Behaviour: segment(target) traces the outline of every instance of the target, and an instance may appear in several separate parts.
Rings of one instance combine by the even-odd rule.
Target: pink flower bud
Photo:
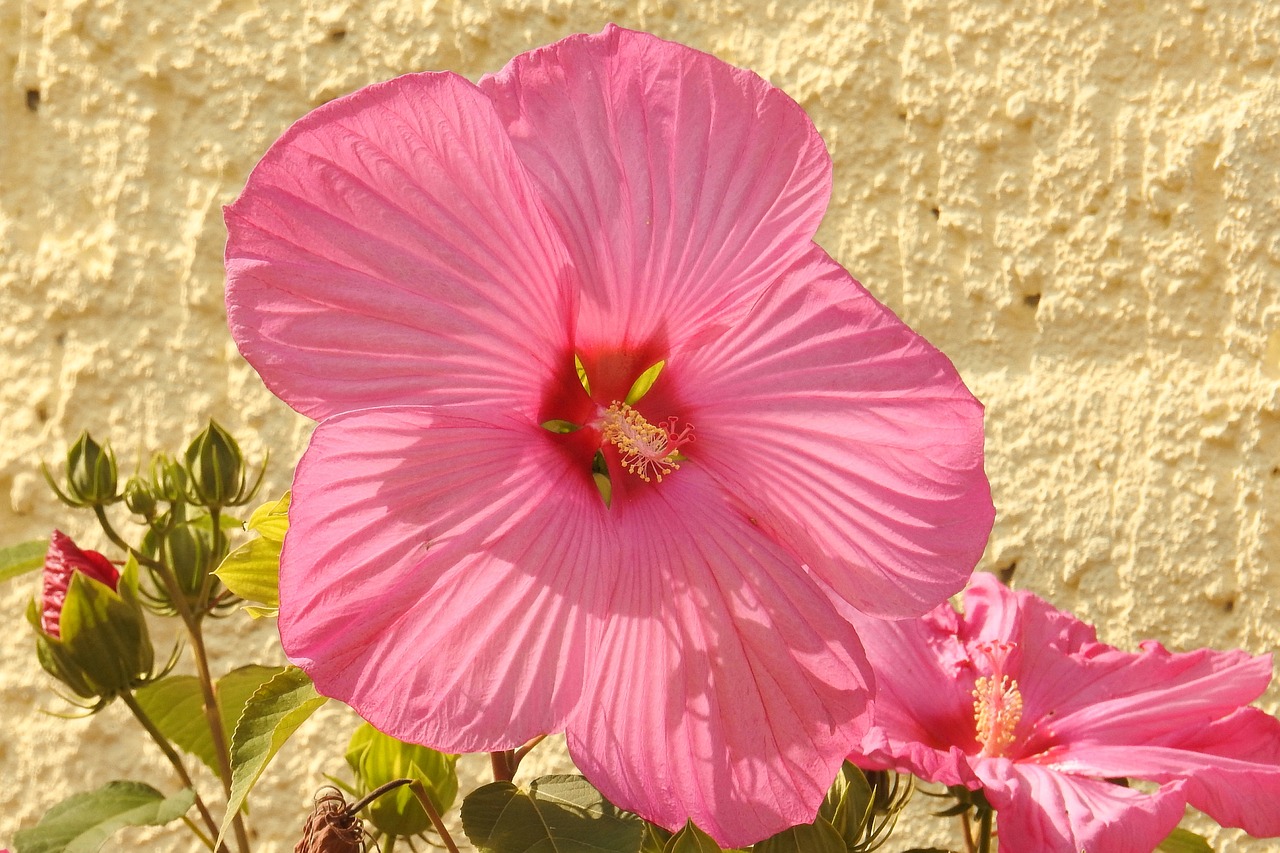
[[[103,555],[95,551],[81,550],[72,539],[56,529],[52,534],[45,560],[43,578],[43,591],[41,603],[41,625],[45,633],[55,638],[60,638],[60,617],[73,574],[78,571],[116,591],[120,575],[119,570]]]

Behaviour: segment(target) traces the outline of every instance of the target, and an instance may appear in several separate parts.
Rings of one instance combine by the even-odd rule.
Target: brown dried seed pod
[[[315,805],[304,826],[302,838],[294,848],[294,853],[365,853],[364,833],[362,823],[349,808],[340,791],[327,785],[318,792],[315,799]]]

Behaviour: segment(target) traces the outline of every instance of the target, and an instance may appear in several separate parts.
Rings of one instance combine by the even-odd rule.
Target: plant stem
[[[191,789],[195,795],[195,804],[205,823],[216,836],[218,827],[199,794],[181,759],[168,741],[141,707],[131,692],[127,691],[119,695],[122,700],[159,747],[171,763],[184,786]],[[213,847],[213,840],[205,837],[191,826],[211,850]]]
[[[411,791],[423,807],[446,847],[452,853],[460,853],[455,843],[443,822],[441,817],[421,783],[417,781],[412,781],[409,786]]]
[[[994,811],[988,808],[980,809],[979,818],[979,824],[978,853],[991,853],[992,847],[992,832]]]
[[[189,636],[203,698],[205,716],[210,732],[224,793],[229,802],[232,779],[232,770],[221,717],[203,639],[200,618],[192,613],[186,598],[169,566],[147,557],[127,544],[114,529],[106,515],[102,505],[94,505],[94,511],[100,525],[110,540],[140,561],[146,561],[163,581],[174,606],[183,622]],[[242,853],[250,853],[250,844],[241,814],[238,809],[232,819],[238,846]]]
[[[960,813],[961,821],[966,853],[976,853],[976,849],[972,831],[972,827],[970,817],[970,811],[967,809]]]
[[[513,764],[514,752],[510,750],[496,751],[490,753],[492,769],[495,781],[505,781],[509,782],[513,780],[515,768]]]
[[[522,760],[548,736],[546,735],[539,735],[512,753],[512,772],[513,776]]]

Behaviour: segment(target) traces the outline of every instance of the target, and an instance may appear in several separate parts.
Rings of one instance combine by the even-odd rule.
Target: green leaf
[[[1193,832],[1180,828],[1175,828],[1171,834],[1156,848],[1159,853],[1213,853],[1213,848],[1205,838]]]
[[[722,853],[722,849],[706,834],[690,822],[667,842],[664,853]],[[740,851],[724,851],[724,853],[740,853]]]
[[[231,739],[232,786],[219,835],[219,842],[243,804],[248,794],[270,761],[297,728],[328,700],[320,696],[305,673],[295,667],[288,667],[255,691],[245,705]]]
[[[0,583],[42,568],[49,545],[48,540],[35,540],[0,549]]]
[[[665,365],[665,360],[656,363],[644,371],[635,381],[623,402],[628,405],[633,405],[641,399],[652,387]]]
[[[197,757],[216,774],[220,773],[211,735],[204,712],[203,695],[198,678],[186,675],[171,675],[139,689],[135,695],[139,704],[165,737],[179,747]],[[231,743],[234,730],[251,696],[261,687],[283,671],[284,667],[249,665],[232,671],[217,682],[217,700],[223,724],[225,742]]]
[[[255,510],[246,526],[248,530],[259,533],[259,537],[239,547],[228,555],[214,573],[230,591],[242,598],[275,608],[279,607],[278,579],[281,548],[288,524],[288,512],[291,496],[287,491],[278,501],[267,503]]]
[[[820,817],[814,824],[794,826],[754,845],[753,849],[754,853],[847,853],[847,847],[841,835],[828,823]]]
[[[14,838],[16,853],[94,853],[119,829],[129,826],[160,826],[182,817],[193,805],[196,795],[188,788],[167,798],[158,790],[140,782],[114,781],[92,792],[76,794],[50,809],[36,827],[18,832]]]
[[[610,804],[581,775],[544,776],[531,783],[526,793],[509,782],[495,782],[476,789],[463,802],[461,816],[466,835],[482,853],[638,853],[642,839],[643,825],[639,820]]]

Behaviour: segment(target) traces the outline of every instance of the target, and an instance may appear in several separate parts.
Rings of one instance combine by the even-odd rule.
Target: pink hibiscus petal
[[[627,505],[618,518],[621,558],[610,623],[595,656],[599,663],[592,688],[568,726],[569,752],[589,779],[612,801],[666,827],[677,828],[690,818],[724,847],[749,843],[801,822],[810,822],[842,759],[865,731],[870,673],[853,627],[840,617],[822,590],[801,571],[796,559],[751,523],[737,499],[728,498],[697,468],[690,465]]]
[[[1232,714],[1209,725],[1189,726],[1167,735],[1152,744],[1138,745],[1131,743],[1111,744],[1088,742],[1067,745],[1045,756],[1043,760],[1057,770],[1111,778],[1122,777],[1164,782],[1185,778],[1187,801],[1225,826],[1240,827],[1258,837],[1280,836],[1280,744],[1280,721],[1254,708],[1240,708]]]
[[[599,35],[577,35],[516,57],[498,74],[481,79],[479,86],[489,95],[563,234],[583,286],[580,339],[585,347],[642,345],[654,339],[681,340],[741,310],[808,246],[825,211],[831,188],[831,161],[812,123],[796,103],[758,76],[688,47],[610,25]]]
[[[570,356],[573,308],[566,253],[486,97],[462,77],[443,73],[409,75],[371,86],[319,108],[293,125],[270,149],[252,173],[242,196],[227,209],[228,322],[239,347],[273,392],[301,412],[317,419],[337,412],[380,405],[502,402],[504,406],[535,405],[541,390],[529,376],[548,373]]]
[[[998,832],[1000,853],[1150,853],[1176,826],[1183,816],[1185,799],[1178,781],[1150,794],[1103,781],[1073,776],[1034,765],[1003,760],[981,761],[976,768],[983,779],[986,796],[998,812]]]
[[[982,458],[982,407],[966,389],[949,361],[875,300],[819,248],[814,247],[766,291],[745,319],[717,339],[673,353],[668,366],[671,386],[688,390],[684,401],[698,438],[688,454],[727,490],[740,498],[763,527],[794,548],[811,570],[856,608],[878,616],[919,615],[962,587],[983,551],[995,515]]]
[[[867,616],[856,612],[848,615],[862,641],[873,671],[887,675],[876,683],[875,725],[864,739],[854,762],[867,769],[896,769],[949,785],[978,786],[965,751],[978,749],[971,691],[976,676],[956,635],[958,615],[949,608],[940,608],[921,618],[892,621]],[[939,690],[941,684],[954,685],[955,689]]]
[[[605,509],[588,473],[553,446],[550,432],[515,422],[472,420],[419,407],[371,409],[338,416],[320,423],[298,468],[280,574],[280,632],[287,655],[311,675],[321,693],[344,700],[383,732],[448,751],[478,751],[512,747],[542,733],[561,730],[568,714],[581,700],[584,677],[599,646],[599,623],[607,615],[614,579],[614,544]],[[477,619],[500,630],[477,630]]]

